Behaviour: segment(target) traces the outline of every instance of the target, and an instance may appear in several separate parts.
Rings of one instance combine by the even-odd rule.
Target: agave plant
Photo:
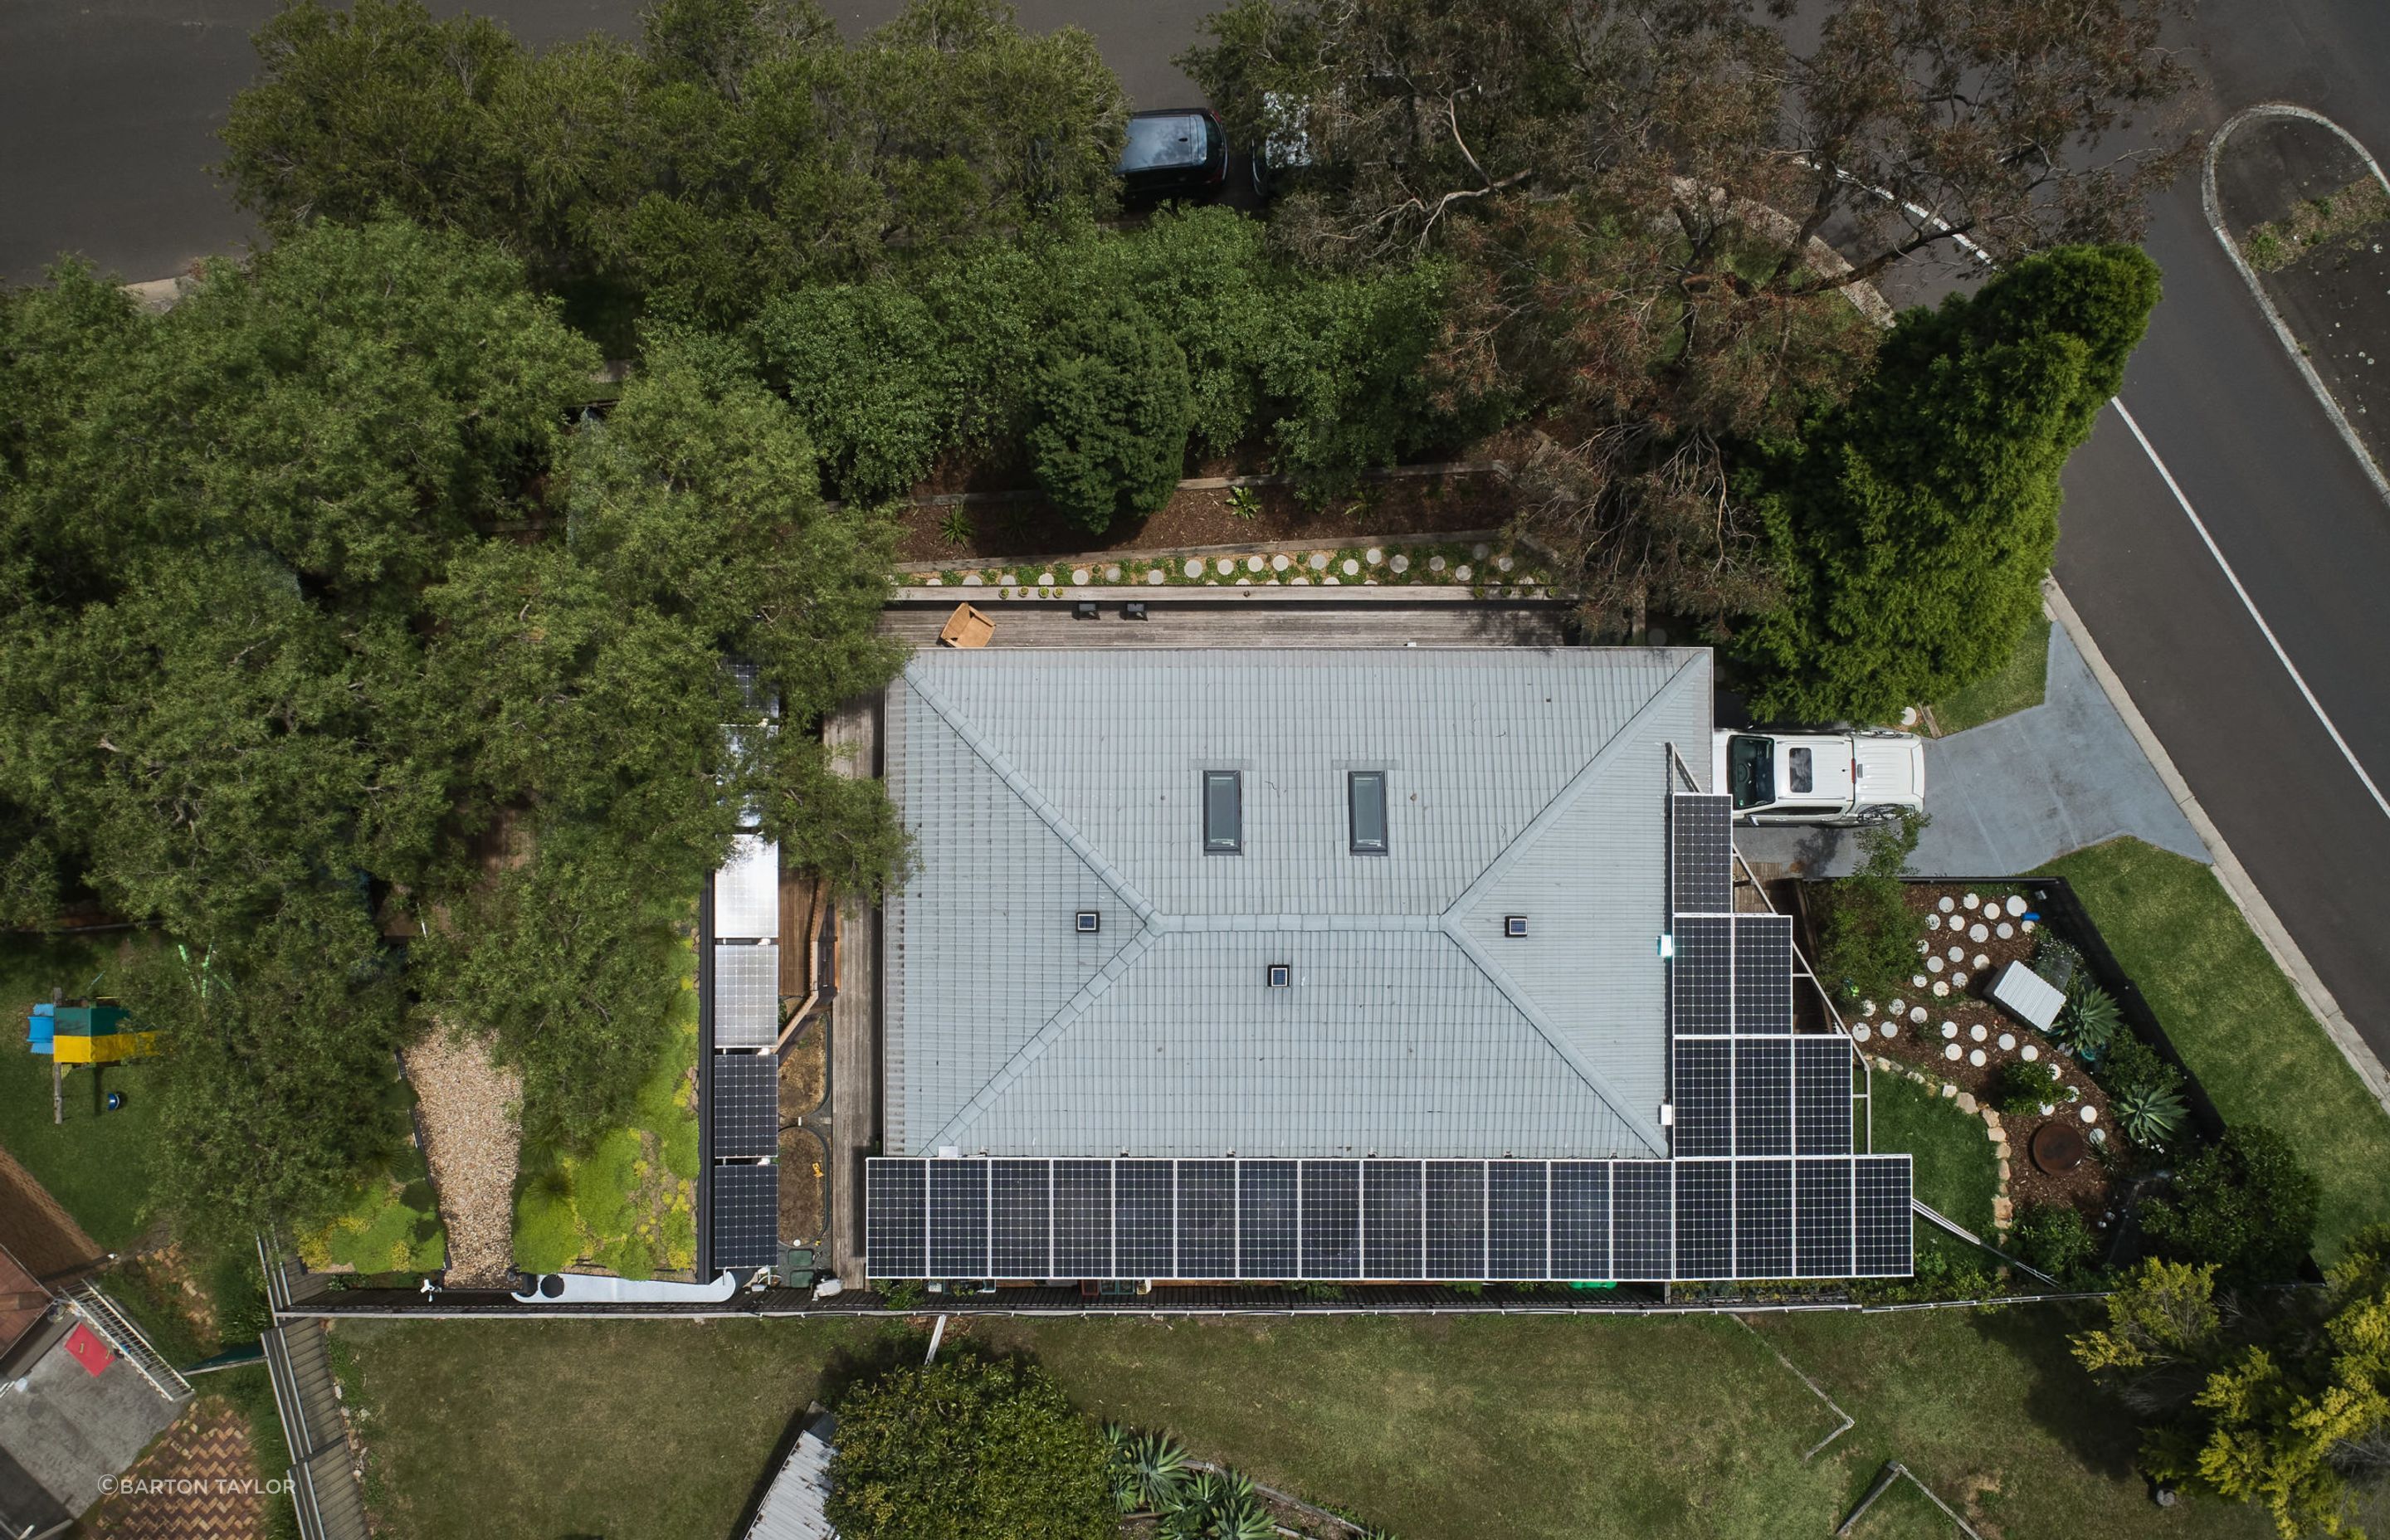
[[[939,533],[947,543],[957,547],[968,545],[974,535],[974,525],[970,515],[957,507],[947,513],[939,524]]]
[[[2097,985],[2086,985],[2072,995],[2057,1020],[2054,1035],[2078,1055],[2095,1058],[2114,1036],[2121,1022],[2120,1009],[2114,998]]]
[[[1103,1431],[1115,1504],[1124,1514],[1166,1511],[1177,1502],[1188,1475],[1188,1457],[1183,1447],[1163,1432],[1133,1432],[1113,1422],[1105,1424]]]
[[[1228,513],[1240,520],[1250,520],[1258,517],[1262,510],[1260,495],[1251,486],[1239,486],[1229,491],[1227,501]]]
[[[2162,1085],[2147,1084],[2131,1087],[2111,1100],[2111,1112],[2127,1136],[2136,1143],[2149,1148],[2162,1145],[2182,1127],[2188,1109],[2174,1090]]]
[[[1163,1511],[1160,1532],[1164,1540],[1273,1540],[1277,1525],[1256,1495],[1250,1480],[1237,1471],[1200,1471],[1181,1484],[1172,1505]]]

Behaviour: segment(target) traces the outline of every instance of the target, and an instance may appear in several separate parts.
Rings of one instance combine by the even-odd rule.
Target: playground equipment
[[[158,1033],[133,1026],[126,1007],[109,1000],[66,1002],[57,999],[33,1005],[28,1020],[28,1041],[32,1053],[52,1059],[54,1123],[63,1123],[63,1075],[73,1065],[99,1066],[152,1057],[158,1052]],[[122,1105],[122,1097],[111,1094],[107,1104],[111,1110]]]

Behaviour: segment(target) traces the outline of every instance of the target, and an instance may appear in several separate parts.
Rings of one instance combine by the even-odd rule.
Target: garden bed
[[[827,1146],[822,1137],[809,1128],[798,1125],[798,1121],[823,1110],[828,1082],[827,1042],[829,1011],[817,1011],[781,1053],[778,1071],[780,1132],[778,1138],[778,1236],[783,1245],[819,1246],[826,1228]]]

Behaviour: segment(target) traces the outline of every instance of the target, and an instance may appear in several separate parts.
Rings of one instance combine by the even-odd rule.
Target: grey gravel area
[[[1927,807],[1933,818],[1908,869],[1915,875],[1999,876],[2028,871],[2069,852],[2126,834],[2204,863],[2212,858],[2062,626],[2051,629],[2045,703],[1926,745]],[[1739,828],[1736,841],[1747,861],[1789,866],[1807,876],[1843,876],[1856,866],[1858,849],[1849,830]]]
[[[516,1072],[495,1062],[484,1039],[435,1026],[424,1042],[404,1052],[405,1066],[418,1094],[431,1170],[447,1234],[447,1284],[461,1288],[494,1287],[507,1282],[510,1271],[513,1197],[520,1155],[520,1080]]]

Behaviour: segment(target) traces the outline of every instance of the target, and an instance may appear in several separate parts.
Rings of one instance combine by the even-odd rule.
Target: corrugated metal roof
[[[835,1449],[810,1427],[801,1432],[798,1441],[767,1492],[747,1534],[747,1540],[837,1540],[837,1533],[826,1515],[826,1503],[830,1489],[829,1469]]]
[[[1596,1156],[1664,1152],[1656,1111],[1664,1084],[1664,974],[1654,943],[1666,919],[1664,814],[1672,741],[1699,768],[1712,722],[1706,650],[1491,648],[1358,651],[999,650],[919,653],[889,694],[885,739],[890,787],[919,843],[920,867],[887,907],[887,1149],[1060,1155],[1342,1154]],[[1243,772],[1243,853],[1203,855],[1199,796],[1203,770]],[[1345,772],[1387,772],[1389,853],[1349,853]],[[1293,989],[1263,988],[1268,962],[1294,965]],[[1075,934],[1071,916],[1083,907],[1102,912],[1099,936]],[[1532,917],[1526,940],[1502,936],[1503,914]]]

